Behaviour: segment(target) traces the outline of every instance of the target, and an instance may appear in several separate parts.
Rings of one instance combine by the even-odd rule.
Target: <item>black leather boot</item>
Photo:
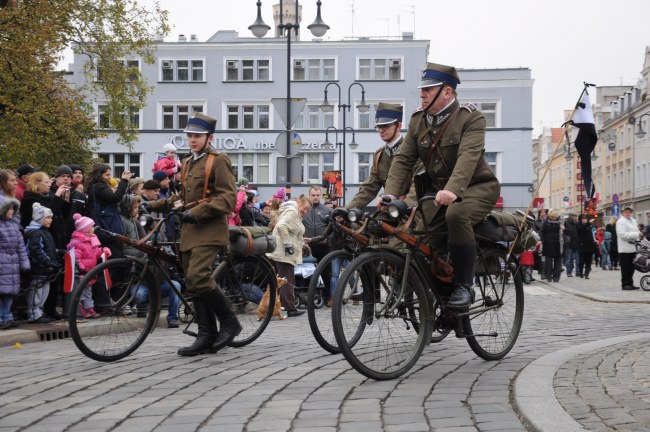
[[[452,295],[447,303],[448,309],[465,309],[469,307],[473,299],[473,293],[472,288],[473,284],[474,268],[477,256],[477,243],[473,241],[469,243],[461,245],[448,243],[452,263],[454,267],[454,275]]]
[[[211,299],[210,303],[213,310],[219,320],[220,327],[218,336],[212,345],[213,352],[216,352],[231,342],[242,330],[242,328],[236,316],[232,310],[231,305],[228,299],[218,286],[217,288],[212,291],[210,298]]]
[[[195,320],[198,325],[198,334],[193,344],[187,347],[180,348],[177,353],[182,356],[194,356],[200,354],[205,354],[213,352],[212,346],[217,338],[217,330],[215,314],[211,307],[209,295],[194,299],[194,304]]]

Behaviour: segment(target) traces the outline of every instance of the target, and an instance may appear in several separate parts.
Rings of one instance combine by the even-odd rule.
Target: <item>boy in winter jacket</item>
[[[14,219],[14,214],[18,212],[20,205],[18,200],[4,196],[0,200],[0,261],[1,265],[0,270],[0,329],[7,329],[16,326],[11,310],[14,297],[20,292],[20,273],[30,270],[30,264],[20,228],[18,219]]]
[[[111,254],[110,249],[101,246],[99,239],[94,233],[94,221],[77,213],[72,216],[75,221],[75,231],[73,232],[71,241],[67,246],[68,250],[75,249],[75,253],[76,261],[80,276],[86,273],[96,266],[99,259],[104,253],[108,259]],[[83,318],[96,318],[100,316],[94,309],[94,302],[92,296],[92,285],[96,282],[93,280],[85,287],[80,299],[80,313]]]
[[[56,247],[54,239],[49,230],[53,220],[53,211],[39,203],[33,203],[32,220],[25,230],[29,259],[32,270],[30,283],[27,295],[28,323],[48,323],[53,320],[43,314],[43,307],[50,290],[50,278],[55,275],[62,265],[59,259],[59,252]]]

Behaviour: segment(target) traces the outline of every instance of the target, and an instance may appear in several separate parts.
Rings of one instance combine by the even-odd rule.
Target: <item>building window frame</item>
[[[271,184],[271,163],[272,153],[268,152],[253,153],[249,152],[226,152],[225,154],[229,157],[235,178],[239,181],[240,178],[244,177],[248,179],[250,183],[261,184]]]
[[[486,119],[486,128],[500,128],[502,123],[502,99],[472,99],[470,100],[459,100],[460,104],[470,103],[476,106],[476,109],[482,113]]]
[[[358,56],[356,62],[356,76],[358,81],[397,81],[404,80],[403,74],[404,72],[404,57],[401,55],[394,55],[392,56]]]
[[[139,58],[135,59],[127,59],[121,58],[114,60],[118,63],[121,63],[123,67],[128,68],[134,68],[141,72],[141,61]],[[102,71],[100,66],[96,65],[95,66],[94,82],[103,82],[102,75]],[[130,75],[126,82],[132,82],[136,78]]]
[[[229,83],[234,82],[254,82],[259,81],[264,82],[268,82],[272,81],[272,61],[271,57],[224,57],[224,61],[223,66],[224,70],[223,75],[223,82]]]
[[[292,58],[292,81],[338,81],[338,57],[336,56],[319,57],[313,56],[302,56],[300,57]]]
[[[272,129],[272,114],[271,105],[265,102],[238,102],[224,101],[224,107],[223,112],[225,117],[222,122],[227,130],[267,130]]]
[[[203,113],[207,112],[207,100],[193,101],[159,101],[157,103],[157,130],[181,130],[186,127],[187,121],[194,111]]]
[[[111,167],[113,177],[119,179],[124,171],[127,170],[133,173],[135,177],[140,177],[144,175],[143,166],[143,153],[102,152],[94,153],[95,158],[102,159],[105,163]]]
[[[112,129],[108,117],[104,113],[106,105],[107,106],[105,102],[98,102],[95,106],[95,122],[98,129]],[[142,109],[138,110],[130,110],[128,114],[124,113],[121,115],[130,117],[129,124],[130,122],[130,128],[138,130],[142,129]]]
[[[162,83],[171,82],[177,83],[196,82],[205,83],[207,74],[205,57],[191,57],[181,58],[161,57],[159,60],[159,77],[158,81]]]

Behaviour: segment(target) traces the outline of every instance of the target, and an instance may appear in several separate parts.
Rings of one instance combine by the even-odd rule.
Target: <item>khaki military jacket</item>
[[[385,188],[385,193],[398,196],[407,192],[407,179],[413,171],[413,167],[419,159],[423,161],[433,192],[441,190],[449,190],[457,196],[459,201],[463,200],[468,188],[485,188],[485,191],[476,191],[487,199],[494,197],[495,202],[501,189],[492,170],[484,159],[486,121],[483,115],[472,106],[460,106],[457,100],[451,106],[428,121],[424,111],[417,111],[411,117],[407,134],[399,152],[392,162]],[[431,147],[438,140],[436,146]],[[442,132],[442,137],[438,139]]]
[[[236,181],[229,158],[224,154],[218,152],[210,147],[206,153],[212,153],[216,155],[208,182],[208,197],[212,199],[191,209],[192,216],[197,220],[197,224],[184,223],[181,230],[180,243],[180,250],[184,252],[198,246],[223,246],[229,243],[228,233],[227,214],[234,211],[236,203]],[[196,160],[190,155],[183,160],[184,174],[180,195],[186,204],[200,200],[204,197],[204,186],[205,170],[208,156],[207,154]],[[153,211],[169,211],[172,207],[172,198],[151,202]]]
[[[389,154],[386,151],[387,146],[385,145],[376,150],[373,156],[370,174],[368,178],[361,184],[358,192],[348,204],[347,208],[362,208],[368,205],[377,196],[381,189],[385,186],[389,171],[395,156],[399,152],[404,141],[403,136],[396,144],[398,147],[396,154]],[[409,192],[405,200],[409,206],[415,205],[417,200],[414,187],[411,186],[412,175],[406,178],[408,184]],[[418,161],[417,167],[421,170],[423,165]],[[415,169],[413,173],[419,172]]]

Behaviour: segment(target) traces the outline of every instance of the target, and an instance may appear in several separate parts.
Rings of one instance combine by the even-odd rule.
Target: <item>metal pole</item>
[[[342,204],[340,205],[345,206],[346,204],[345,198],[346,194],[346,172],[347,174],[346,165],[346,108],[344,105],[343,112],[343,124],[342,147],[341,149],[342,155]],[[347,106],[349,110],[349,99]]]
[[[291,146],[291,129],[290,125],[291,113],[291,42],[291,29],[290,25],[287,25],[287,109],[286,134],[287,170],[287,185],[292,184],[291,169],[291,160],[290,156]]]

